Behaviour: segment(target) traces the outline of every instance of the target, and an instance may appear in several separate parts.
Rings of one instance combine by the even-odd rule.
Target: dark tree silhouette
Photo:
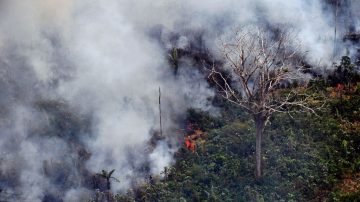
[[[105,179],[106,179],[107,185],[107,190],[111,190],[111,182],[110,180],[112,179],[118,182],[120,182],[117,178],[113,177],[112,176],[113,172],[114,174],[115,169],[114,169],[109,172],[105,170],[102,170],[101,173],[97,173],[97,175]]]

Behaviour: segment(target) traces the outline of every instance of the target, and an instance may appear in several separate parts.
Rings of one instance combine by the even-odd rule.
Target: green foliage
[[[175,48],[172,48],[169,54],[168,54],[170,62],[174,68],[174,73],[176,74],[179,67],[179,57],[180,59],[178,52],[178,48],[174,47]]]
[[[360,190],[359,192],[351,193],[342,193],[341,191],[337,191],[332,193],[332,198],[331,196],[332,201],[341,202],[356,202],[360,201]]]
[[[334,85],[341,83],[342,84],[348,84],[352,82],[355,82],[360,80],[360,75],[356,72],[355,65],[351,63],[351,61],[350,57],[346,56],[343,56],[339,65],[335,65],[336,69],[331,75],[330,74],[328,79],[331,84]]]
[[[139,188],[136,194],[119,195],[122,201],[246,201],[360,201],[360,190],[346,192],[339,188],[344,183],[345,175],[354,176],[360,173],[360,106],[360,85],[354,90],[345,92],[346,98],[340,97],[318,97],[327,102],[323,110],[318,112],[318,115],[310,114],[292,114],[292,119],[286,114],[275,114],[269,121],[264,133],[263,153],[264,177],[260,180],[254,180],[254,163],[255,141],[253,123],[245,111],[218,98],[217,105],[222,108],[221,117],[215,118],[206,113],[192,109],[188,110],[188,121],[197,124],[199,128],[207,132],[208,136],[203,140],[204,144],[193,153],[182,147],[176,154],[176,164],[166,170],[165,178],[153,184],[149,183]],[[351,62],[344,56],[334,75],[341,81],[352,85],[353,78],[348,73],[353,71]],[[316,94],[329,95],[329,83],[320,79],[311,82],[309,90]]]
[[[228,124],[221,128],[209,131],[209,136],[206,140],[206,147],[202,150],[198,150],[194,154],[184,149],[179,152],[179,159],[166,179],[154,185],[158,191],[160,201],[169,201],[182,198],[188,201],[277,201],[281,200],[288,201],[295,201],[315,198],[318,185],[322,179],[326,179],[327,170],[326,165],[327,161],[320,155],[326,145],[316,148],[320,145],[313,138],[308,136],[309,131],[304,130],[300,131],[296,130],[302,123],[281,115],[274,117],[269,128],[265,142],[264,157],[266,168],[262,182],[256,182],[253,177],[254,163],[254,141],[253,130],[251,122],[244,122],[236,121]],[[155,198],[153,189],[147,189],[145,196],[147,197],[145,201],[150,201]],[[308,120],[303,117],[303,121]]]
[[[218,128],[224,125],[224,121],[223,121],[219,118],[212,117],[208,112],[204,112],[197,109],[195,109],[189,108],[187,112],[187,121],[190,123],[195,124],[202,130],[206,130],[214,128]]]
[[[340,115],[342,119],[345,119],[352,122],[358,120],[360,116],[360,91],[356,89],[355,93],[348,94],[350,93],[348,93],[344,95],[348,97],[348,99],[336,99],[330,100],[330,107],[333,113]]]

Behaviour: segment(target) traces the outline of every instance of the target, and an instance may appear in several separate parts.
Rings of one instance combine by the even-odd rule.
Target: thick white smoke
[[[22,0],[0,1],[0,71],[2,85],[0,100],[1,139],[0,177],[8,179],[0,187],[5,190],[0,196],[7,200],[16,200],[41,201],[49,193],[69,201],[75,201],[84,194],[89,195],[88,187],[84,188],[81,182],[82,177],[76,168],[64,166],[63,170],[73,174],[61,182],[61,177],[49,179],[47,172],[51,168],[66,162],[71,165],[75,158],[73,153],[75,146],[60,137],[38,136],[39,130],[53,120],[34,107],[33,103],[42,100],[58,100],[67,104],[79,117],[87,115],[91,117],[90,130],[81,135],[78,141],[83,144],[91,154],[85,165],[88,172],[95,173],[103,169],[109,170],[116,169],[114,176],[120,179],[120,183],[112,183],[114,191],[125,190],[131,186],[133,178],[142,178],[136,169],[146,164],[150,165],[150,173],[159,175],[164,167],[174,162],[172,155],[176,150],[171,129],[176,127],[175,119],[190,107],[212,110],[208,100],[213,94],[200,72],[189,63],[185,62],[175,76],[168,64],[168,51],[174,46],[181,48],[189,48],[193,31],[202,31],[204,45],[211,53],[216,54],[216,40],[231,29],[242,25],[256,23],[264,25],[284,25],[293,27],[302,43],[304,51],[308,51],[307,58],[310,64],[328,64],[332,62],[334,43],[334,18],[332,10],[320,0],[291,0],[287,1],[261,0],[190,1],[160,0],[156,1],[104,0],[55,0],[51,1],[41,0],[26,1]],[[154,130],[158,130],[158,86],[162,89],[163,112],[165,140],[158,141],[151,150],[148,145]],[[172,41],[170,36],[174,33],[181,35],[177,41]],[[155,28],[160,30],[155,37],[150,34]],[[14,184],[10,184],[12,173],[14,177]],[[355,26],[358,26],[359,19],[355,18]],[[360,7],[359,3],[353,2],[353,6]]]

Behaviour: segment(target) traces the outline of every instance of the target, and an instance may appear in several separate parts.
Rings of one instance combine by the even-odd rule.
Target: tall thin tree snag
[[[333,50],[334,50],[333,54],[333,58],[334,60],[336,54],[337,36],[337,29],[338,19],[338,15],[339,1],[337,0],[335,0],[335,6],[334,21],[334,45]]]
[[[160,128],[160,137],[164,136],[163,135],[162,124],[162,119],[161,104],[161,89],[159,86],[159,114]]]
[[[258,27],[251,26],[239,30],[225,39],[221,41],[220,48],[223,57],[224,63],[223,69],[213,66],[209,76],[216,84],[221,96],[230,102],[244,108],[251,114],[255,125],[256,133],[256,167],[255,174],[256,178],[262,178],[261,155],[261,147],[264,129],[269,118],[274,112],[283,112],[290,113],[294,111],[305,111],[316,112],[309,104],[310,96],[304,93],[304,87],[306,83],[304,80],[303,67],[301,63],[302,58],[299,43],[297,43],[291,33],[278,30],[269,31]],[[303,87],[290,88],[296,83]]]

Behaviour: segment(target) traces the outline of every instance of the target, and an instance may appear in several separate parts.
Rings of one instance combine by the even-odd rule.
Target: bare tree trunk
[[[159,111],[160,125],[160,136],[163,137],[162,125],[162,121],[161,106],[161,90],[159,86]]]
[[[111,190],[111,186],[110,179],[107,179],[107,190]]]
[[[262,164],[261,166],[262,158],[262,138],[265,125],[266,118],[265,118],[261,115],[254,115],[255,126],[256,134],[256,149],[255,153],[256,159],[256,164],[255,175],[256,179],[258,179],[262,177]]]
[[[337,36],[337,29],[338,13],[339,2],[340,1],[336,0],[335,5],[334,24],[334,45],[333,50],[334,48],[333,53],[333,61],[336,55],[336,50],[337,40],[336,42],[337,38],[336,40]]]

